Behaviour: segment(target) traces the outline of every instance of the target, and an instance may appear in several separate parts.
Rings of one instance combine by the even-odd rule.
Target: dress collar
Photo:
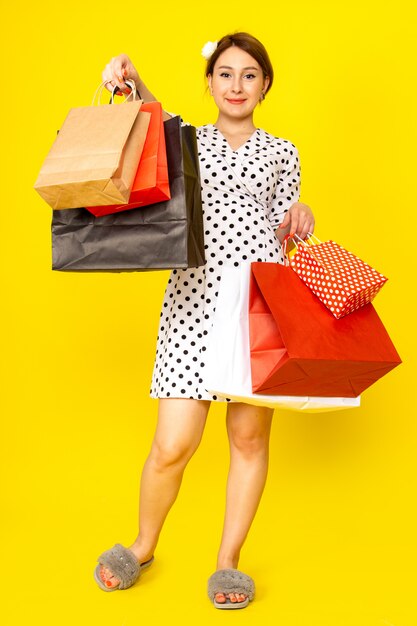
[[[258,153],[269,145],[275,138],[261,128],[257,128],[244,144],[241,145],[237,150],[233,150],[226,139],[219,130],[212,123],[199,128],[199,141],[207,147],[209,147],[223,156],[231,155],[235,155],[241,158],[246,158]]]

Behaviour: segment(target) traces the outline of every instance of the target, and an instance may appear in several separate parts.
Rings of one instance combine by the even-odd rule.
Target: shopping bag
[[[168,172],[162,107],[159,102],[142,103],[141,112],[147,112],[151,114],[150,122],[138,168],[136,173],[128,203],[105,206],[87,207],[95,216],[99,216],[157,203],[170,199]]]
[[[315,397],[303,396],[273,395],[254,394],[252,390],[249,333],[249,286],[251,272],[250,261],[237,267],[224,266],[222,272],[213,324],[209,332],[207,350],[205,354],[205,370],[204,383],[206,388],[210,393],[237,401],[256,405],[313,412],[332,411],[345,408],[353,408],[360,405],[360,398]]]
[[[340,319],[335,319],[289,267],[271,263],[252,263],[250,291],[249,316],[252,383],[254,392],[266,394],[310,395],[356,397],[377,380],[399,364],[401,360],[372,304],[368,304]]]
[[[93,205],[110,205],[128,201],[145,140],[150,120],[150,113],[140,112],[142,101],[136,100],[117,105],[109,104],[97,106],[93,105],[73,108],[69,112],[42,166],[34,187],[41,196],[54,209],[69,209]]]
[[[54,211],[52,222],[52,243],[53,253],[52,266],[53,270],[70,271],[109,272],[196,267],[204,264],[204,239],[198,154],[195,128],[191,126],[181,128],[180,117],[176,116],[164,122],[171,196],[170,200],[149,206],[95,218],[86,208]]]
[[[323,242],[312,236],[307,242],[298,238],[294,239],[296,250],[290,260],[290,265],[295,272],[330,311],[338,319],[372,301],[378,292],[388,279],[350,252],[331,240]]]

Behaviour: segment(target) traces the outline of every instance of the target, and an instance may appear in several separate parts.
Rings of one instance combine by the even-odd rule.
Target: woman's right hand
[[[136,69],[128,56],[124,54],[121,54],[116,57],[113,57],[107,65],[102,73],[103,82],[108,81],[105,86],[110,92],[117,86],[123,93],[127,94],[131,91],[128,85],[126,85],[126,80],[133,80],[138,88],[140,79]]]

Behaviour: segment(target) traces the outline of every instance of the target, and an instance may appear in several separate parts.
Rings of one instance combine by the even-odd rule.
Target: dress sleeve
[[[288,158],[283,157],[281,163],[281,167],[275,191],[272,197],[268,218],[273,228],[277,228],[282,223],[285,214],[293,203],[298,201],[300,194],[300,166],[298,152],[297,148],[292,144],[288,142]]]

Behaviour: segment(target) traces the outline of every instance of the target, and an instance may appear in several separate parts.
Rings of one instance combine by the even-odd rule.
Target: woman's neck
[[[214,125],[222,134],[230,136],[249,135],[253,133],[256,129],[256,128],[253,122],[253,115],[243,119],[238,119],[230,118],[225,116],[219,115]]]

